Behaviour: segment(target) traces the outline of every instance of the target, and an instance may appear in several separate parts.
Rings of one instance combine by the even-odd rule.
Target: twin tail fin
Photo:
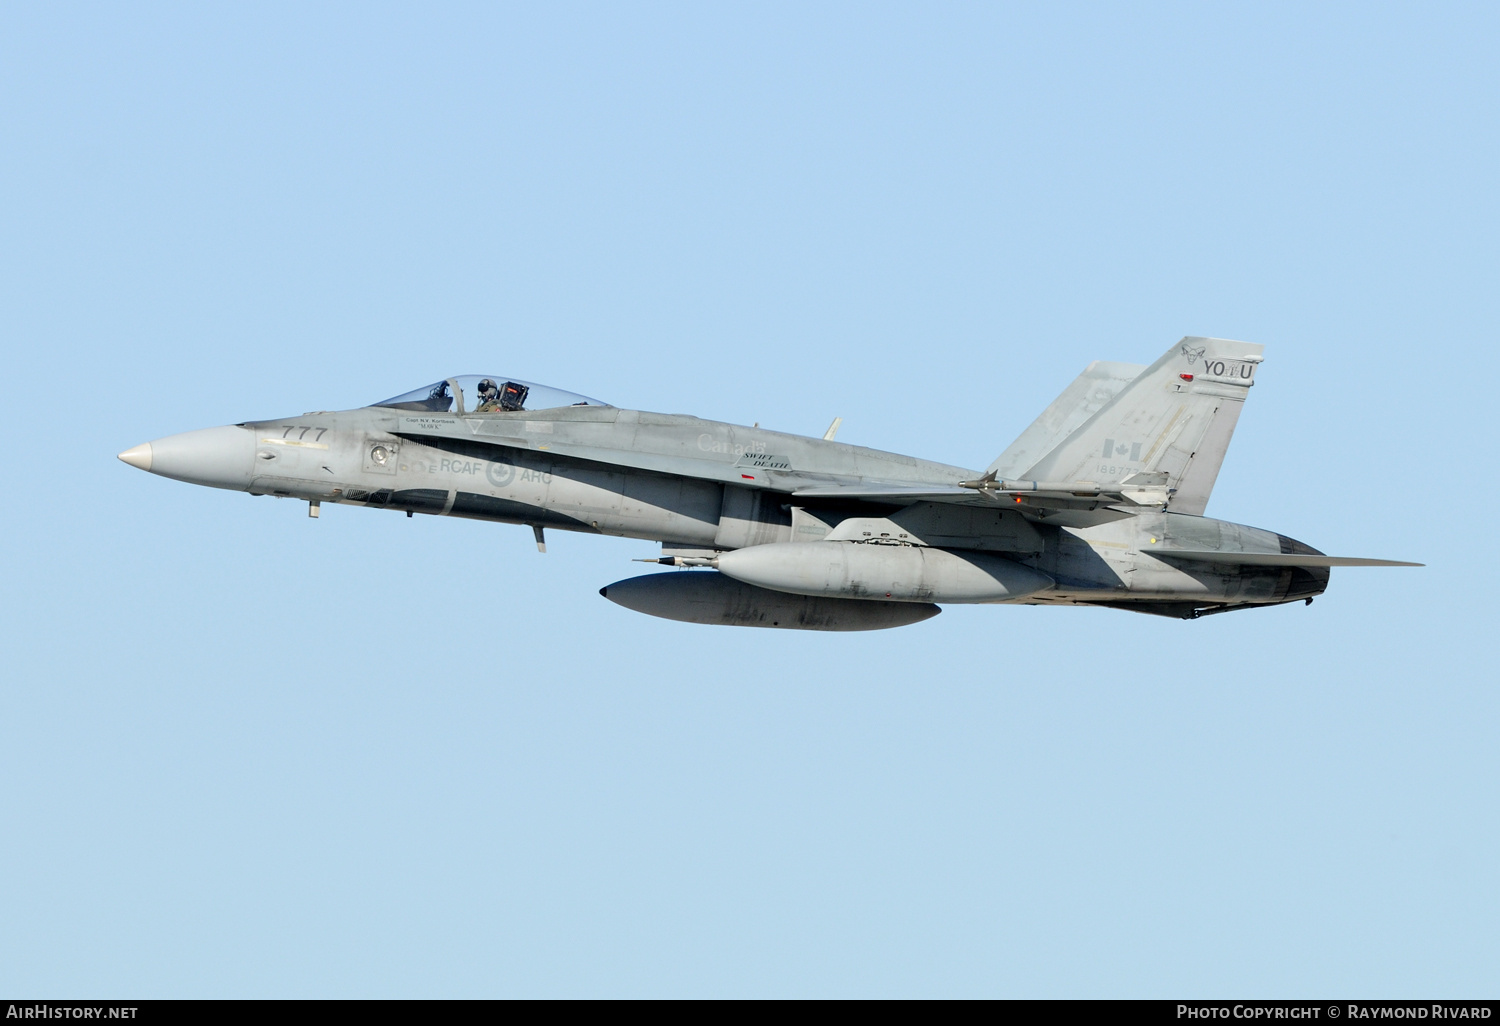
[[[1092,365],[988,468],[1001,476],[1053,481],[1123,482],[1139,474],[1165,475],[1170,511],[1198,515],[1203,513],[1264,351],[1261,345],[1225,339],[1186,336],[1149,367],[1099,362]]]

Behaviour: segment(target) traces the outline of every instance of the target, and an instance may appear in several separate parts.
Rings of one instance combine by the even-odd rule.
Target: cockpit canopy
[[[372,404],[376,406],[416,412],[474,414],[500,413],[574,406],[606,406],[610,405],[575,393],[500,375],[465,375],[451,378]]]

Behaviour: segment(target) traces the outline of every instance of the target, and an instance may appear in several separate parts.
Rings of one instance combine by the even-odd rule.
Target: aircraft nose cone
[[[124,461],[158,475],[200,485],[232,489],[246,489],[253,475],[254,436],[250,430],[233,426],[224,426],[187,432],[162,438],[126,451],[118,457]]]
[[[149,472],[152,468],[152,448],[150,443],[145,443],[133,447],[119,454],[117,458],[134,467]]]

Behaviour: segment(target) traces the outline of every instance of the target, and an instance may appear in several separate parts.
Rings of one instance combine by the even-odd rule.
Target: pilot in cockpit
[[[485,377],[478,385],[478,395],[480,402],[476,409],[477,413],[510,412],[521,411],[530,390],[528,386],[508,380],[498,386],[494,380]]]
[[[497,412],[501,410],[499,389],[492,379],[485,378],[478,384],[478,397],[480,401],[475,412],[484,413]]]

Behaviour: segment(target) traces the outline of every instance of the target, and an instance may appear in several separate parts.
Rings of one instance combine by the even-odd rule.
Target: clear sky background
[[[1499,18],[1492,4],[423,4],[10,4],[0,7],[0,320],[7,413],[0,682],[0,992],[20,996],[511,996],[515,995],[1480,996],[1500,990],[1500,780],[1495,517]],[[525,528],[302,504],[186,486],[119,464],[119,450],[189,428],[363,405],[453,373],[505,373],[640,407],[817,435],[843,415],[840,439],[982,469],[1092,359],[1149,362],[1187,333],[1259,341],[1267,355],[1207,513],[1285,533],[1334,554],[1421,560],[1425,570],[1339,570],[1316,603],[1179,622],[1114,611],[957,607],[913,628],[849,635],[702,627],[638,616],[599,598],[652,544],[554,533],[541,556]]]

